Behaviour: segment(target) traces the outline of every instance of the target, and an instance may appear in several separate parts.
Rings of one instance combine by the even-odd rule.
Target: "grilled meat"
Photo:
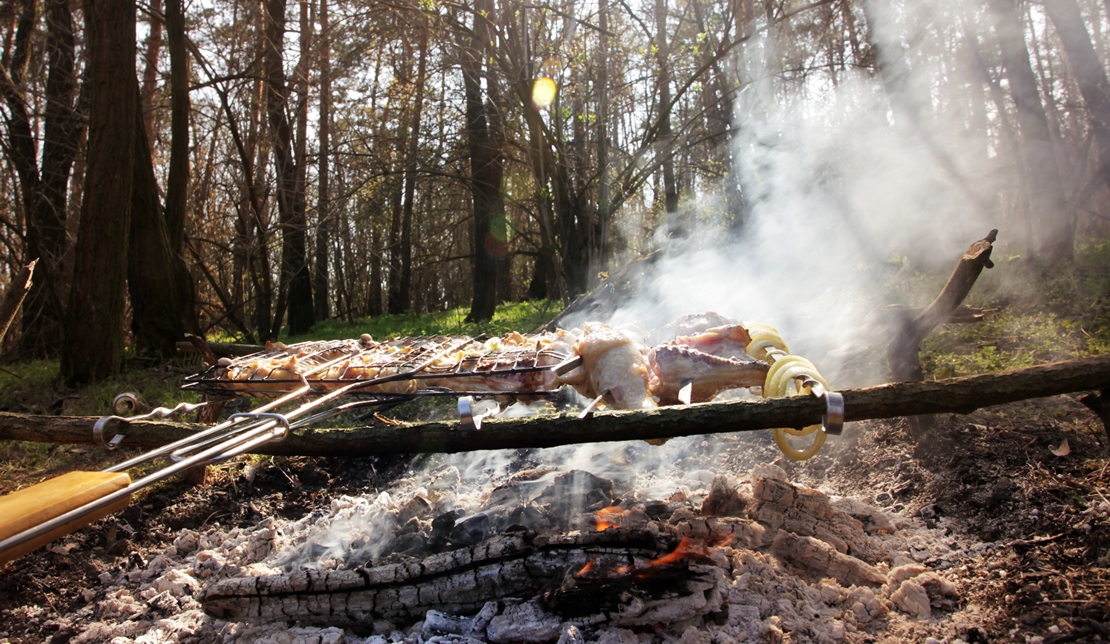
[[[583,366],[562,376],[562,381],[573,386],[584,396],[594,398],[608,390],[607,402],[617,409],[651,409],[657,406],[648,389],[648,368],[643,349],[625,334],[607,325],[596,323],[585,323],[574,347],[575,352],[583,358]]]
[[[692,347],[678,344],[669,344],[652,349],[647,357],[650,370],[649,387],[651,392],[664,405],[679,404],[678,392],[686,382],[692,382],[691,402],[707,402],[722,391],[763,385],[769,368],[768,363],[743,355],[735,358],[723,357],[706,353]]]

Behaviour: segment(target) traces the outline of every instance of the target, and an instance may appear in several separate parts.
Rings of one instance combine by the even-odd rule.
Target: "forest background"
[[[913,253],[902,239],[873,243],[888,229],[918,236],[918,224],[960,235],[957,247],[997,226],[1041,272],[1070,261],[1078,239],[1105,236],[1110,218],[1110,0],[979,1],[871,0],[344,0],[151,0],[3,0],[0,90],[4,123],[0,183],[0,286],[36,258],[35,282],[3,351],[14,358],[59,358],[64,382],[79,385],[119,371],[126,348],[169,356],[185,332],[228,335],[251,343],[309,331],[318,321],[470,306],[469,320],[489,320],[497,303],[527,299],[573,300],[632,257],[660,248],[716,247],[742,254],[755,228],[793,208],[809,223],[861,228],[882,220],[859,263]],[[892,164],[920,180],[910,186],[884,181]],[[799,206],[780,189],[789,174],[793,195],[821,193]],[[851,145],[900,152],[897,157],[852,154]],[[816,156],[804,143],[835,129]]]

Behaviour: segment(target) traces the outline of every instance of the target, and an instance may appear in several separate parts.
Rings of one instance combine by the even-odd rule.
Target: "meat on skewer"
[[[573,385],[579,393],[589,398],[595,398],[607,391],[606,402],[616,409],[651,409],[657,406],[648,388],[648,377],[649,371],[643,348],[623,332],[604,324],[586,322],[582,328],[582,332],[573,348],[583,361],[583,366],[561,377],[562,382]]]

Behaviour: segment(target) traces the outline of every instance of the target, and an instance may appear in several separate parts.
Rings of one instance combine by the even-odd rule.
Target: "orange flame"
[[[579,577],[583,576],[593,568],[594,563],[595,559],[591,558],[581,569],[574,574],[574,576]]]
[[[619,527],[621,519],[630,512],[617,506],[610,506],[597,511],[594,516],[595,528],[598,531],[603,531],[612,527]]]
[[[694,552],[688,537],[683,536],[675,550],[663,556],[649,562],[648,567],[660,566],[674,563]]]

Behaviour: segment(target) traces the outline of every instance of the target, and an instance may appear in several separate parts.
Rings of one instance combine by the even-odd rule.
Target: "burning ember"
[[[596,530],[601,531],[620,526],[621,519],[628,515],[628,511],[617,506],[609,506],[598,511],[594,514],[595,526]]]

